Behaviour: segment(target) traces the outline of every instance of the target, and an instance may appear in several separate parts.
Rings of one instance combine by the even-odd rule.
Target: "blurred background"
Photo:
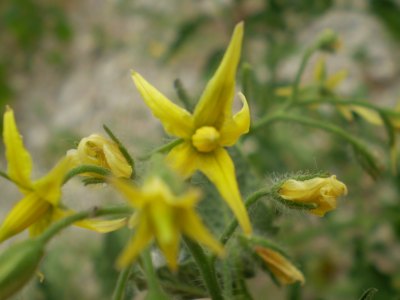
[[[44,175],[68,149],[74,148],[80,139],[95,132],[102,133],[102,125],[107,124],[120,138],[134,156],[143,154],[167,140],[159,123],[144,105],[130,78],[131,68],[139,72],[171,99],[178,101],[173,82],[179,78],[193,104],[220,60],[235,24],[241,20],[245,20],[245,35],[242,60],[252,71],[248,83],[241,80],[243,72],[238,72],[238,87],[246,90],[254,119],[260,118],[282,101],[275,93],[276,88],[290,84],[298,68],[302,54],[324,28],[331,28],[339,34],[342,44],[336,55],[315,54],[307,67],[303,83],[311,82],[314,64],[322,55],[326,59],[328,75],[346,68],[348,76],[336,90],[340,95],[368,101],[381,106],[394,108],[400,99],[400,0],[240,0],[166,1],[124,0],[93,1],[1,0],[0,8],[0,102],[2,111],[6,104],[14,108],[18,124],[26,145],[34,159],[34,179]],[[365,140],[379,159],[381,172],[375,179],[363,169],[349,146],[324,132],[291,124],[274,124],[254,138],[246,140],[243,149],[267,185],[285,174],[318,169],[335,174],[348,185],[349,195],[340,201],[336,211],[321,219],[302,212],[288,212],[268,203],[256,208],[259,214],[265,213],[266,234],[288,251],[303,271],[307,281],[304,287],[276,287],[268,276],[258,272],[247,284],[255,299],[356,299],[370,286],[378,289],[375,299],[400,299],[400,217],[399,176],[390,171],[389,151],[384,130],[357,119],[351,124],[328,111],[314,112],[310,113],[328,119]],[[42,265],[43,283],[36,280],[14,299],[23,300],[110,299],[117,276],[112,263],[124,243],[124,232],[101,236],[77,229],[69,229],[50,245],[51,250]],[[113,193],[102,187],[90,188],[89,193],[77,180],[66,185],[63,201],[76,210],[111,201]],[[0,216],[1,220],[21,196],[16,188],[1,180]],[[252,179],[239,160],[237,172],[240,179],[249,183]],[[0,147],[1,169],[5,171],[4,147]],[[242,190],[246,196],[254,187],[249,184]],[[4,242],[0,249],[7,247],[11,242]]]

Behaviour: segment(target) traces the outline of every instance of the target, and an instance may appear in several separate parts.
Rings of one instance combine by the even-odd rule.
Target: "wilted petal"
[[[194,117],[195,127],[198,128],[202,126],[212,126],[219,129],[225,118],[229,118],[231,114],[232,103],[235,89],[235,78],[238,64],[240,59],[242,38],[243,38],[243,21],[236,26],[229,45],[226,51],[222,61],[213,77],[209,81],[194,111]]]
[[[82,221],[76,222],[73,224],[79,227],[94,231],[101,233],[106,233],[114,231],[126,226],[127,222],[127,218],[120,218],[116,219],[109,220],[95,219],[87,219]]]
[[[250,127],[250,112],[248,104],[244,95],[241,92],[239,95],[243,105],[242,109],[238,113],[234,115],[234,117],[225,121],[220,131],[220,142],[221,146],[231,146],[235,144],[240,136],[248,132]]]
[[[260,256],[265,263],[269,269],[280,283],[285,285],[294,283],[298,281],[303,284],[305,281],[304,276],[290,261],[277,251],[263,247],[256,247],[255,249],[256,253]]]
[[[146,247],[150,243],[153,238],[153,234],[147,221],[144,219],[138,222],[138,226],[134,236],[117,260],[117,268],[121,269],[131,264]]]
[[[40,199],[36,194],[30,193],[24,198],[16,204],[7,216],[0,228],[0,242],[1,242],[10,237],[17,234],[30,226],[34,223],[41,219],[51,207],[49,203]]]
[[[353,105],[349,108],[353,111],[358,114],[365,120],[370,123],[374,125],[381,126],[383,125],[383,122],[379,114],[375,111],[371,109],[364,107]]]
[[[148,82],[139,74],[135,72],[132,72],[132,78],[143,99],[154,115],[156,117],[160,120],[163,125],[166,132],[171,135],[183,138],[187,138],[191,135],[193,128],[193,118],[189,112],[173,103]]]
[[[7,106],[4,114],[3,121],[4,122],[3,129],[3,136],[4,142],[6,149],[6,157],[8,164],[8,174],[13,181],[15,181],[23,193],[27,193],[27,190],[31,189],[31,179],[30,179],[32,168],[32,160],[29,152],[25,149],[22,138],[19,132],[15,122],[14,113],[12,109]]]
[[[348,74],[347,70],[340,70],[332,75],[326,80],[325,85],[328,89],[329,90],[334,90],[348,75]]]
[[[191,239],[200,243],[211,249],[212,251],[220,256],[224,255],[224,249],[222,245],[217,241],[207,229],[199,217],[193,212],[185,211],[179,218],[180,223],[184,234],[191,238]]]
[[[275,89],[275,94],[278,96],[283,97],[287,97],[291,96],[293,92],[293,88],[290,86],[286,87],[283,87]]]
[[[224,199],[232,210],[243,230],[247,234],[251,234],[252,231],[250,221],[245,207],[241,197],[235,175],[235,171],[233,163],[229,155],[226,150],[222,148],[219,148],[209,154],[198,155],[198,167],[201,172],[203,172],[216,187]]]
[[[197,167],[197,163],[198,151],[194,149],[190,142],[186,142],[186,141],[176,146],[171,150],[167,156],[167,161],[173,169],[177,171],[180,175],[186,178],[192,175],[195,171]]]

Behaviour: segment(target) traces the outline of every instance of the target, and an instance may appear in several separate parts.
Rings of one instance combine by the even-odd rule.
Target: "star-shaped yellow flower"
[[[137,88],[154,115],[161,121],[167,133],[183,139],[183,142],[172,149],[167,158],[173,168],[177,170],[186,178],[190,176],[198,169],[205,174],[216,187],[231,209],[246,234],[251,234],[251,226],[248,215],[243,203],[235,176],[234,164],[225,148],[234,145],[241,135],[249,132],[250,122],[250,114],[248,105],[244,96],[239,94],[243,105],[242,109],[232,116],[232,104],[235,92],[235,76],[240,57],[243,34],[243,23],[241,22],[235,28],[231,41],[220,65],[206,87],[193,113],[189,112],[173,103],[137,73],[133,72],[132,77]]]
[[[223,254],[223,248],[221,244],[213,238],[211,234],[206,228],[199,217],[196,213],[194,207],[197,203],[200,195],[197,190],[192,189],[181,195],[175,195],[164,181],[157,177],[150,177],[141,189],[136,188],[131,184],[121,179],[112,179],[111,182],[126,198],[137,211],[130,220],[130,225],[136,228],[135,235],[118,259],[117,264],[118,268],[123,268],[133,262],[144,248],[155,238],[156,242],[165,256],[168,266],[174,271],[177,267],[177,259],[179,248],[180,235],[183,234],[194,240],[203,244],[219,255]]]
[[[13,110],[7,106],[4,116],[3,135],[6,151],[6,157],[8,164],[7,175],[18,187],[24,196],[13,208],[0,227],[0,242],[1,242],[29,228],[31,236],[35,236],[39,234],[53,222],[64,217],[74,212],[60,208],[61,189],[65,175],[70,168],[70,159],[67,157],[63,158],[47,175],[35,181],[31,181],[32,165],[32,159],[29,153],[24,147],[22,138],[16,125]],[[105,232],[117,229],[123,225],[124,220],[122,219],[107,221],[91,220],[86,220],[76,223],[76,225],[101,232]]]

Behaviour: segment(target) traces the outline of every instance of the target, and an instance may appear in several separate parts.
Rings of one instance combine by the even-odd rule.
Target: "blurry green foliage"
[[[35,55],[46,57],[48,56],[49,60],[56,63],[62,61],[62,54],[56,49],[49,49],[43,46],[48,40],[55,41],[56,45],[60,43],[66,43],[72,38],[72,30],[69,21],[60,4],[44,1],[22,0],[5,0],[0,2],[0,35],[0,42],[3,46],[0,50],[0,105],[4,106],[12,97],[14,90],[10,80],[15,70],[21,69],[26,70],[30,65]]]
[[[375,14],[388,29],[391,34],[398,40],[400,40],[400,5],[399,1],[393,0],[369,0],[370,8],[371,13]]]

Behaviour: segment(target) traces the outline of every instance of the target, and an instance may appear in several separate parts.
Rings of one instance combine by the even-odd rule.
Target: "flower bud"
[[[38,265],[44,253],[44,248],[43,243],[39,242],[40,241],[30,239],[14,245],[5,250],[0,256],[0,299],[4,300],[7,299],[21,289],[31,278],[34,275]]]
[[[317,45],[318,49],[329,52],[333,52],[337,51],[340,47],[340,41],[338,37],[337,33],[330,29],[325,29],[320,35],[317,41]]]
[[[111,170],[112,174],[117,177],[130,178],[133,170],[122,153],[118,145],[113,141],[105,138],[97,134],[93,134],[88,137],[81,140],[76,150],[72,150],[68,151],[68,155],[72,156],[76,166],[83,165],[96,165]],[[100,176],[98,175],[89,174],[92,176]]]
[[[292,201],[298,204],[314,204],[318,207],[308,210],[313,214],[320,216],[323,216],[327,212],[336,208],[336,198],[347,194],[347,188],[345,184],[337,180],[335,175],[333,175],[327,178],[316,177],[311,179],[302,181],[293,179],[289,179],[282,184],[278,192],[279,197],[290,202]]]
[[[304,284],[305,280],[304,276],[301,271],[294,266],[288,259],[278,252],[269,248],[264,247],[260,246],[257,246],[253,249],[256,253],[262,260],[265,264],[269,270],[279,282],[279,283],[283,285],[292,284],[298,281],[302,284]]]

